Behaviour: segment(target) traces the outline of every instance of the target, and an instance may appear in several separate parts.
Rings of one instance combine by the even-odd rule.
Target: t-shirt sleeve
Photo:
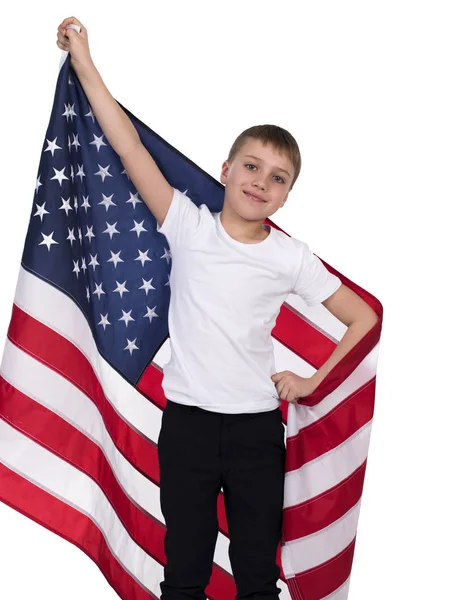
[[[303,298],[308,306],[313,306],[323,301],[333,294],[342,284],[340,278],[330,272],[323,263],[310,249],[307,244],[302,243],[302,255],[298,275],[292,292]]]
[[[159,230],[166,237],[171,249],[178,247],[190,240],[196,232],[200,224],[202,213],[202,208],[197,207],[194,203],[188,196],[174,187],[173,197],[166,216]]]

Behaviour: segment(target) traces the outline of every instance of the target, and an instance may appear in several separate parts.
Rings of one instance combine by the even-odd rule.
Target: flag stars
[[[130,355],[132,355],[132,352],[135,350],[139,349],[138,346],[135,345],[137,338],[136,338],[133,340],[132,341],[127,338],[128,345],[124,348],[125,351],[128,350],[130,351]]]
[[[49,180],[57,180],[62,188],[62,181],[65,180],[69,180],[69,178],[68,177],[64,175],[65,167],[60,171],[56,170],[53,166],[53,170],[55,171],[55,175]]]
[[[104,135],[103,135],[99,137],[94,134],[93,133],[94,139],[91,143],[90,141],[90,145],[95,145],[97,149],[97,151],[100,151],[101,146],[107,146],[107,145],[103,140]]]
[[[99,284],[95,283],[95,288],[96,288],[93,293],[93,295],[97,294],[99,301],[101,295],[105,295],[105,293],[102,289],[103,282]]]
[[[114,194],[113,193],[109,196],[106,196],[106,195],[102,193],[102,196],[103,200],[97,204],[102,205],[102,203],[105,207],[107,213],[108,211],[108,209],[111,205],[116,206],[118,206],[112,200],[112,198]]]
[[[130,231],[132,231],[136,232],[138,239],[142,232],[146,232],[147,230],[143,227],[144,220],[139,223],[137,223],[134,219],[133,221],[135,225]]]
[[[79,227],[77,227],[78,237],[80,244],[82,244],[82,233]]]
[[[95,273],[95,267],[100,265],[100,264],[97,259],[97,254],[94,255],[90,254],[89,253],[90,258],[90,262],[87,264],[92,267]]]
[[[44,233],[40,232],[43,237],[43,241],[38,244],[39,245],[46,245],[48,249],[49,252],[52,244],[59,244],[53,238],[54,231],[52,232],[47,237]]]
[[[164,259],[162,258],[166,259],[167,264],[169,264],[169,262],[172,258],[172,255],[170,251],[166,248],[164,248],[164,254],[159,258]]]
[[[113,224],[110,224],[107,222],[106,221],[107,227],[102,233],[107,233],[111,236],[110,237],[111,240],[114,234],[118,234],[120,233],[115,227],[118,221]]]
[[[71,144],[71,145],[75,147],[76,151],[77,151],[79,146],[81,146],[81,145],[78,140],[78,134],[72,134],[73,136],[73,140]]]
[[[54,152],[59,149],[63,149],[60,146],[56,145],[57,137],[52,141],[51,141],[47,139],[46,140],[48,147],[43,151],[46,152],[50,151],[53,157],[54,157]]]
[[[152,308],[150,308],[147,306],[146,305],[147,311],[147,312],[144,316],[144,318],[149,318],[150,323],[151,323],[153,318],[158,318],[158,316],[155,312],[156,306]]]
[[[74,229],[72,228],[68,228],[69,235],[68,236],[66,239],[71,242],[71,248],[73,244],[73,241],[76,241],[76,239],[74,235]]]
[[[105,330],[106,326],[111,324],[108,320],[108,313],[104,315],[100,313],[101,319],[98,323],[98,325],[102,325],[104,330]]]
[[[109,251],[111,252],[111,258],[106,262],[113,262],[115,268],[117,267],[117,263],[120,262],[124,262],[120,257],[121,250],[116,253],[113,253],[113,251]]]
[[[83,116],[90,117],[92,120],[94,124],[95,122],[95,115],[92,109],[89,104],[89,113]]]
[[[85,287],[86,293],[86,297],[88,302],[90,302],[90,292],[88,286]]]
[[[102,178],[102,182],[104,182],[105,178],[108,177],[113,177],[108,171],[108,170],[110,167],[110,165],[104,167],[98,163],[99,171],[93,174],[103,177]]]
[[[126,281],[122,282],[124,283],[118,283],[120,282],[116,281],[117,287],[113,292],[117,292],[120,293],[120,298],[122,298],[124,293],[130,291],[125,287],[126,285]]]
[[[70,177],[72,182],[74,182],[74,171],[72,163],[70,166]]]
[[[141,261],[142,266],[144,266],[144,263],[151,260],[148,256],[149,249],[144,252],[142,252],[139,250],[138,249],[139,254],[138,257],[133,260],[137,261]]]
[[[92,237],[95,237],[95,235],[93,232],[93,225],[91,226],[86,226],[87,230],[87,232],[84,237],[87,237],[90,244]]]
[[[42,223],[43,217],[46,214],[51,214],[43,207],[45,207],[45,203],[41,204],[43,205],[36,204],[37,210],[37,212],[33,215],[35,216],[39,216]]]
[[[87,269],[87,267],[85,257],[82,257],[81,262],[81,269],[83,270],[84,274]]]
[[[77,196],[74,196],[74,208],[77,215],[79,204],[78,206],[78,201]]]
[[[130,198],[125,202],[128,203],[132,203],[133,205],[133,207],[135,210],[137,202],[138,203],[142,203],[142,200],[138,199],[139,193],[133,194],[130,190]]]
[[[78,177],[80,177],[82,183],[82,178],[85,177],[85,174],[83,170],[83,165],[78,165],[78,171],[76,175]]]
[[[86,215],[87,213],[87,209],[91,207],[88,200],[89,200],[89,196],[87,196],[87,197],[83,195],[82,198],[83,198],[83,202],[81,205],[82,208],[84,208]]]
[[[71,104],[73,105],[67,104],[65,104],[65,112],[61,115],[66,117],[67,122],[69,120],[69,116],[73,121],[73,117],[78,115],[74,112],[74,107],[75,103]]]
[[[75,273],[77,278],[79,277],[80,270],[79,265],[79,260],[75,261],[74,259],[73,261],[73,273]]]
[[[125,322],[126,328],[127,326],[129,321],[135,321],[135,320],[131,315],[132,310],[125,312],[122,308],[122,316],[119,320],[119,321],[123,320]]]
[[[58,209],[61,210],[65,210],[66,214],[67,216],[69,211],[69,210],[73,210],[71,206],[70,205],[70,199],[69,197],[66,201],[65,199],[61,197],[62,202],[62,206]]]
[[[142,289],[145,291],[146,295],[148,295],[148,291],[157,289],[151,285],[153,278],[149,279],[151,280],[146,280],[143,278],[142,277],[143,285],[138,289]]]
[[[40,179],[41,175],[39,175],[36,181],[35,193],[37,193],[39,188],[39,187],[43,185],[40,181]]]

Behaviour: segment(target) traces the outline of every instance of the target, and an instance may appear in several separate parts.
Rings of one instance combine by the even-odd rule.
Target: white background
[[[52,106],[61,52],[55,44],[58,23],[73,14],[87,27],[93,59],[113,96],[151,128],[217,179],[232,142],[242,130],[254,124],[273,123],[289,129],[297,139],[302,153],[302,173],[285,206],[272,219],[292,236],[305,240],[316,254],[381,300],[385,311],[377,380],[377,397],[349,596],[350,600],[448,599],[471,597],[472,496],[469,490],[472,470],[471,429],[471,230],[473,127],[471,4],[453,1],[329,2],[240,0],[233,2],[68,2],[63,0],[29,4],[14,2],[1,17],[1,55],[0,343],[5,339],[33,197],[38,166]],[[0,503],[0,599],[116,599],[116,595],[93,562],[77,548]]]

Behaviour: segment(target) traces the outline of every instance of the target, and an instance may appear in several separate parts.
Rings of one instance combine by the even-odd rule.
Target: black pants
[[[186,406],[168,401],[163,414],[158,446],[161,481],[161,507],[167,529],[164,543],[167,560],[161,585],[161,600],[206,600],[205,589],[210,579],[218,530],[216,503],[219,492],[223,488],[225,506],[230,538],[229,557],[239,600],[257,599],[278,600],[280,589],[276,584],[281,573],[276,563],[277,547],[281,537],[285,458],[284,428],[280,409],[257,413],[225,414],[207,411],[193,406]]]

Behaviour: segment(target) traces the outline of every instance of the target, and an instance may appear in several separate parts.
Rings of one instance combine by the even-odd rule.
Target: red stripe
[[[37,443],[49,450],[84,473],[97,483],[104,493],[130,536],[140,547],[162,565],[167,563],[164,550],[164,537],[166,528],[153,517],[148,516],[129,499],[115,478],[113,471],[101,449],[85,435],[54,413],[16,389],[0,377],[0,388],[2,400],[0,407],[0,415],[15,428]],[[207,592],[210,598],[233,597],[236,590],[232,576],[214,563],[212,574]]]
[[[331,594],[344,584],[350,575],[353,561],[353,557],[356,540],[356,536],[351,543],[339,554],[328,561],[312,569],[297,574],[297,578],[292,578],[288,580],[288,585],[292,599],[303,598],[313,600],[320,600]]]
[[[111,586],[120,597],[129,600],[152,600],[156,597],[143,589],[123,568],[110,551],[103,535],[94,523],[87,516],[38,487],[0,463],[0,500],[14,509],[76,546],[95,562]]]
[[[284,509],[283,534],[285,542],[289,542],[322,530],[341,518],[360,501],[362,493],[366,466],[366,461],[348,477],[332,488],[317,496],[298,505]]]

